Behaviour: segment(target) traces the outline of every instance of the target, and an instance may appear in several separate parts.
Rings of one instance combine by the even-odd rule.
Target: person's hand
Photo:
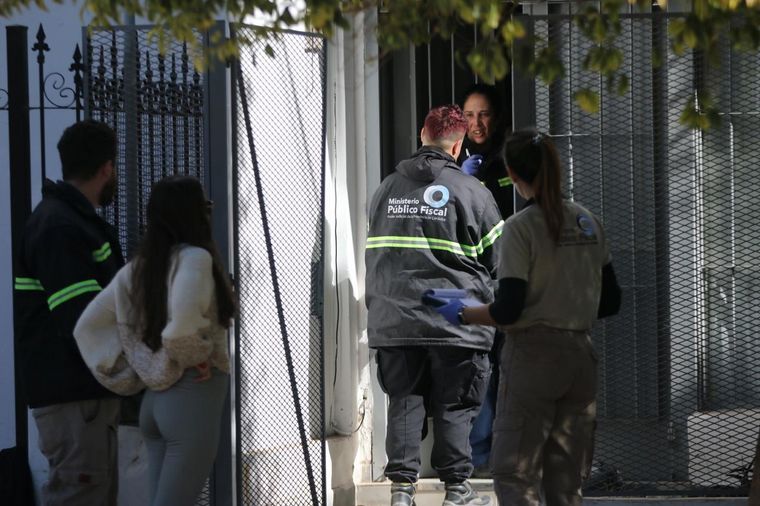
[[[461,169],[465,174],[472,176],[476,176],[480,169],[480,167],[483,161],[483,155],[475,154],[470,156],[462,162]]]
[[[440,314],[450,323],[457,326],[462,324],[459,318],[459,311],[466,306],[460,298],[454,298],[442,306],[434,307],[435,310]]]
[[[194,367],[199,374],[199,376],[195,378],[194,382],[202,382],[207,380],[211,378],[211,370],[210,366],[208,362],[204,361],[194,366]]]

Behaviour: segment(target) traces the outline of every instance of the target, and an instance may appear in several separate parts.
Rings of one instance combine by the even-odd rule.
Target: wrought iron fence
[[[36,55],[37,75],[37,104],[19,103],[14,105],[29,111],[37,111],[39,128],[36,135],[40,142],[35,146],[39,151],[40,169],[41,179],[47,178],[46,127],[47,112],[70,110],[74,112],[74,120],[79,122],[83,113],[83,96],[82,77],[84,69],[81,50],[78,44],[74,48],[68,70],[72,74],[69,79],[59,71],[46,72],[46,53],[52,51],[42,24],[39,24],[35,36],[35,42],[31,47],[31,52]],[[0,89],[0,110],[7,110],[11,107],[9,95],[7,89]],[[22,59],[28,60],[25,54]]]
[[[86,49],[88,70],[84,90],[89,117],[106,122],[116,130],[119,144],[117,167],[124,167],[118,173],[118,192],[112,208],[107,211],[106,216],[119,230],[123,247],[128,257],[133,252],[145,223],[145,208],[152,183],[170,174],[186,174],[195,176],[205,183],[206,169],[206,155],[204,151],[204,76],[192,65],[186,43],[174,42],[162,55],[148,37],[149,27],[123,27],[113,30],[93,30],[87,38]]]
[[[753,315],[760,302],[760,252],[760,226],[754,218],[760,210],[760,190],[754,172],[760,149],[754,137],[760,124],[757,81],[760,58],[733,51],[725,38],[720,67],[709,67],[699,53],[678,57],[668,46],[665,33],[676,15],[654,14],[624,16],[620,45],[626,55],[624,70],[632,80],[629,94],[616,97],[605,92],[603,80],[581,67],[589,43],[567,16],[539,16],[522,18],[537,40],[558,43],[567,75],[549,88],[534,83],[513,90],[524,104],[534,97],[532,106],[515,111],[516,126],[533,124],[550,134],[560,150],[566,170],[565,192],[604,219],[618,276],[625,292],[620,315],[598,324],[592,335],[600,356],[599,413],[594,469],[585,489],[588,495],[676,494],[701,496],[745,494],[760,424],[760,355],[757,351]],[[722,116],[721,124],[704,133],[689,130],[679,124],[679,116],[698,88],[711,91]],[[601,112],[595,116],[578,109],[571,94],[583,86],[601,94]],[[664,64],[652,67],[652,54],[664,55]]]
[[[326,44],[322,38],[308,34],[287,32],[270,41],[276,58],[266,55],[266,40],[243,49],[239,60],[233,64],[233,233],[236,283],[240,302],[240,315],[236,332],[236,364],[238,500],[240,505],[325,505],[326,501],[322,319],[322,251],[324,195],[325,103],[325,78]],[[252,27],[238,26],[234,29],[239,35],[251,36]]]

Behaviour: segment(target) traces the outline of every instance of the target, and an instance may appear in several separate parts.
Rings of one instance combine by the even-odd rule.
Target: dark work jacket
[[[43,198],[26,223],[23,238],[16,254],[14,323],[16,343],[20,352],[20,363],[27,403],[32,408],[61,403],[115,396],[97,382],[84,364],[72,334],[76,321],[90,300],[110,281],[124,262],[115,229],[97,215],[92,205],[80,191],[66,182],[45,181],[42,190]]]
[[[514,214],[514,188],[511,180],[508,176],[502,153],[502,145],[490,147],[490,145],[482,146],[473,143],[465,136],[462,149],[459,156],[458,162],[460,166],[468,156],[467,151],[470,155],[479,154],[485,158],[476,176],[492,194],[499,208],[503,220]]]
[[[494,329],[486,326],[453,326],[431,308],[420,301],[425,290],[435,288],[464,288],[469,296],[487,304],[493,300],[493,282],[498,264],[499,238],[503,224],[497,206],[488,190],[475,178],[462,173],[452,157],[435,147],[425,146],[396,167],[396,171],[384,180],[374,195],[369,210],[369,228],[366,252],[366,302],[368,309],[368,337],[370,347],[426,345],[455,346],[486,350],[492,348]]]

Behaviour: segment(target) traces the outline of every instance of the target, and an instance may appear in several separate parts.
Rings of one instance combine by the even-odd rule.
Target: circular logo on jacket
[[[439,185],[435,185],[427,188],[424,193],[423,200],[430,206],[434,208],[439,208],[445,205],[449,199],[449,190],[445,186]]]
[[[593,223],[590,217],[584,214],[578,214],[576,218],[576,222],[582,233],[584,235],[587,237],[593,237],[594,233]]]

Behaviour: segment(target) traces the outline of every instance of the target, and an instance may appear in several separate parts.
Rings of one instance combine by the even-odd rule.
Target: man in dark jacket
[[[492,282],[498,262],[496,243],[503,225],[498,207],[490,193],[478,180],[462,173],[456,163],[467,124],[458,105],[436,107],[428,113],[421,134],[423,147],[396,167],[396,172],[385,179],[372,199],[366,254],[366,292],[369,346],[377,349],[378,379],[389,399],[386,450],[389,459],[384,474],[393,481],[391,505],[395,506],[412,505],[420,466],[420,447],[426,399],[433,419],[434,437],[432,464],[446,488],[445,506],[490,504],[490,499],[475,494],[468,481],[473,469],[469,437],[472,421],[480,409],[490,374],[488,352],[493,344],[493,330],[485,326],[461,327],[442,321],[434,310],[420,301],[425,290],[437,288],[469,289],[469,297],[485,302],[493,301]]]
[[[27,222],[23,239],[16,254],[16,277],[13,282],[19,301],[14,310],[16,344],[19,348],[26,400],[32,411],[39,433],[39,447],[49,462],[50,468],[43,499],[45,505],[115,505],[117,493],[117,432],[120,400],[96,381],[83,362],[72,334],[76,321],[88,303],[111,279],[124,263],[115,229],[97,215],[95,209],[111,203],[116,187],[116,135],[106,124],[84,120],[67,128],[58,143],[64,180],[56,183],[46,180],[43,185],[42,198]]]

